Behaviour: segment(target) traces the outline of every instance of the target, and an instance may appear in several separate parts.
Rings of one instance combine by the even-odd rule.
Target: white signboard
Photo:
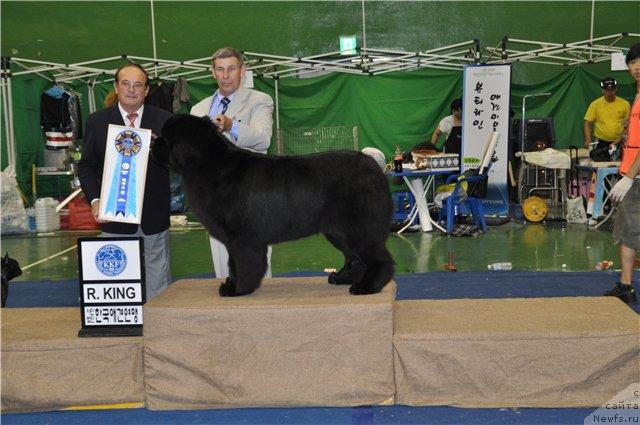
[[[151,137],[151,130],[121,126],[110,124],[108,128],[100,200],[99,219],[118,222],[140,224],[141,220],[146,174]]]
[[[115,303],[142,302],[142,289],[140,283],[119,283],[97,284],[91,284],[87,283],[83,285],[83,298],[86,303]]]
[[[626,53],[620,52],[613,52],[611,55],[611,70],[614,71],[623,71],[628,70],[628,67],[626,63]]]
[[[491,132],[496,131],[505,136],[499,137],[495,152],[497,159],[491,167],[489,174],[487,195],[483,202],[486,215],[507,215],[509,204],[507,182],[508,150],[509,118],[511,65],[471,65],[464,68],[463,94],[462,154],[462,170],[470,169],[479,167],[483,157],[485,146]]]
[[[142,310],[142,306],[84,306],[84,312],[85,324],[88,326],[103,326],[126,325],[143,325]]]
[[[78,239],[78,260],[82,327],[78,333],[80,337],[103,336],[141,336],[143,323],[142,306],[146,300],[143,239],[139,237],[127,237],[109,238],[92,237]]]
[[[112,243],[105,239],[90,241],[84,241],[82,245],[81,258],[81,263],[82,279],[86,281],[108,281],[141,280],[141,275],[140,240],[121,240],[116,243]]]

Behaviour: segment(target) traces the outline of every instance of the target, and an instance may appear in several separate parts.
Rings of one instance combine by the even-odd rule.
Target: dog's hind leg
[[[381,242],[370,246],[363,255],[363,260],[367,267],[363,277],[359,282],[353,284],[350,288],[350,293],[354,295],[361,295],[379,293],[392,278],[394,274],[394,262],[389,252],[383,242]]]
[[[341,238],[325,233],[325,236],[329,241],[333,245],[339,250],[342,251],[345,257],[345,264],[339,271],[330,273],[328,280],[329,284],[340,285],[351,285],[361,280],[365,270],[365,265],[359,257],[345,247],[348,245],[344,243]]]
[[[230,262],[233,258],[235,274],[235,279],[228,279],[225,283],[220,286],[219,291],[220,296],[237,296],[246,295],[254,292],[259,286],[267,268],[267,246],[262,246],[234,243],[229,245]]]

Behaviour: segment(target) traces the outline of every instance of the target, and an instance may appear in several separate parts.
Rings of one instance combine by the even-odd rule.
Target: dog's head
[[[219,132],[208,117],[197,117],[190,115],[179,114],[172,117],[163,126],[161,136],[155,139],[151,146],[151,152],[155,160],[161,164],[169,166],[171,170],[179,174],[183,174],[188,171],[211,166],[213,161],[228,149],[227,141]]]
[[[10,257],[9,258],[8,251],[1,261],[1,272],[3,277],[7,279],[7,281],[19,276],[22,274],[22,271],[18,262],[18,261]]]

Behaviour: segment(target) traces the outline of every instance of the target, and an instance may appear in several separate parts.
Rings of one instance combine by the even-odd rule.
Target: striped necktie
[[[221,102],[222,107],[221,114],[224,114],[228,108],[229,102],[230,104],[230,99],[226,97],[223,97],[220,102]]]
[[[136,113],[131,113],[127,115],[127,119],[130,121],[129,124],[130,127],[135,127],[135,121],[138,116],[138,114]]]

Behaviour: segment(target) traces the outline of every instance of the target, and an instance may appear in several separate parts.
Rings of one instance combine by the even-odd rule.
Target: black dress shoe
[[[637,300],[635,289],[630,285],[626,285],[618,282],[611,290],[606,291],[603,295],[606,296],[614,296],[618,298],[624,302],[628,304],[636,304]]]

